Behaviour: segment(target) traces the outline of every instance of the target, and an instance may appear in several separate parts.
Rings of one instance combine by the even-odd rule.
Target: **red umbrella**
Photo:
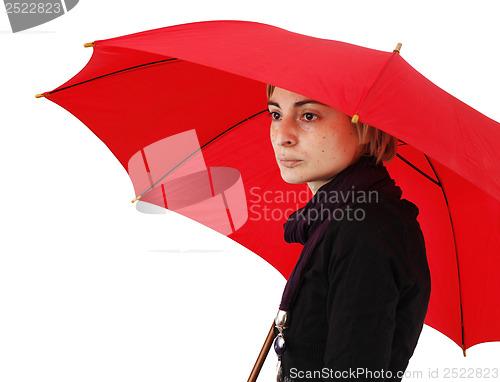
[[[389,171],[403,191],[403,196],[420,207],[419,221],[425,237],[432,280],[432,292],[426,322],[465,349],[482,342],[500,340],[500,150],[500,125],[440,89],[412,68],[396,51],[389,53],[340,42],[310,37],[259,23],[236,21],[213,21],[167,27],[87,44],[94,47],[92,58],[82,70],[66,83],[43,95],[75,115],[107,145],[131,177],[140,209],[168,208],[198,221],[224,234],[261,256],[288,278],[302,247],[284,243],[282,226],[289,214],[305,204],[311,196],[306,185],[290,185],[281,179],[269,138],[269,121],[266,111],[265,84],[269,83],[312,98],[341,110],[359,120],[388,132],[401,140],[397,159],[388,164]]]

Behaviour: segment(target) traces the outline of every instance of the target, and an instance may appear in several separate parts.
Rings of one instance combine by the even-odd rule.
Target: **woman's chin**
[[[285,170],[284,172],[282,169],[281,174],[281,176],[283,180],[287,183],[294,184],[298,184],[305,183],[308,181],[302,176],[300,176],[296,174],[292,174],[288,173],[289,172]]]

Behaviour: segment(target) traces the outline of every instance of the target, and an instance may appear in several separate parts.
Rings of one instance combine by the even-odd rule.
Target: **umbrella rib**
[[[432,182],[438,186],[442,188],[442,186],[440,182],[432,178],[424,172],[410,162],[401,155],[400,154],[396,154],[399,159],[400,159],[415,170]],[[427,160],[429,159],[426,156]],[[435,172],[433,168],[434,173],[435,175]]]
[[[448,211],[452,232],[455,250],[457,270],[458,276],[459,298],[460,303],[461,327],[462,345],[463,355],[466,356],[465,340],[464,333],[463,313],[462,300],[462,293],[460,275],[460,271],[458,254],[458,250],[456,240],[456,238],[453,221],[449,205],[446,194],[443,187],[442,188],[441,182],[439,182],[446,204]],[[426,154],[424,155],[432,169],[437,179],[439,180],[439,177],[430,160]]]
[[[424,155],[432,170],[437,180],[437,181],[432,178],[424,172],[403,157],[399,154],[397,154],[397,157],[438,186],[440,187],[446,204],[449,216],[454,244],[456,259],[458,278],[459,294],[461,322],[461,326],[462,346],[464,356],[466,355],[465,342],[464,332],[463,315],[462,298],[462,294],[460,276],[460,271],[457,246],[455,233],[453,221],[446,194],[443,187],[438,175],[428,156],[425,153]]]
[[[167,62],[176,61],[180,61],[176,58],[173,58],[169,59],[161,60],[144,64],[134,66],[123,69],[113,72],[109,73],[93,78],[84,81],[71,85],[58,89],[48,93],[49,94],[51,94],[64,90],[83,84],[102,78],[123,72],[151,65]]]
[[[265,112],[268,112],[268,108],[264,110],[260,111],[245,119],[232,126],[207,142],[199,149],[201,149],[205,147],[210,143],[224,134],[235,127]]]
[[[140,199],[145,194],[152,189],[167,176],[174,170],[191,157],[198,152],[204,148],[209,144],[214,141],[218,138],[234,128],[251,119],[263,113],[269,111],[266,109],[261,111],[260,111],[241,121],[230,127],[213,138],[204,144],[184,159],[171,169],[163,176],[154,183],[145,191],[136,197],[133,201]]]

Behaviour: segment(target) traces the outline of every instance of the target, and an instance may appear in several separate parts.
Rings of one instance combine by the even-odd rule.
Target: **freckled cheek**
[[[330,138],[331,137],[322,137],[316,147],[319,148],[315,150],[318,156],[325,158],[325,157],[329,157],[336,152],[335,151],[336,144],[335,140]]]
[[[347,142],[341,141],[332,137],[328,137],[325,139],[321,139],[320,149],[316,151],[318,158],[325,161],[335,161],[346,152],[348,151],[348,147],[346,145]]]

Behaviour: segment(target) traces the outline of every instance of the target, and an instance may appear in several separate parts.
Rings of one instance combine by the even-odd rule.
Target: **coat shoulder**
[[[354,218],[330,222],[320,249],[328,265],[329,273],[335,272],[341,263],[357,264],[361,267],[375,268],[385,264],[393,270],[400,286],[415,282],[416,278],[429,279],[424,237],[417,220],[418,208],[408,200],[382,196],[377,202],[353,204],[351,213]]]
[[[408,200],[396,198],[390,196],[380,195],[377,199],[373,199],[366,202],[359,202],[348,205],[344,210],[343,214],[338,213],[329,224],[326,237],[336,236],[340,235],[344,237],[356,239],[356,241],[375,237],[379,238],[387,235],[391,238],[405,236],[412,233],[420,232],[420,227],[417,218],[419,211],[417,206]]]

